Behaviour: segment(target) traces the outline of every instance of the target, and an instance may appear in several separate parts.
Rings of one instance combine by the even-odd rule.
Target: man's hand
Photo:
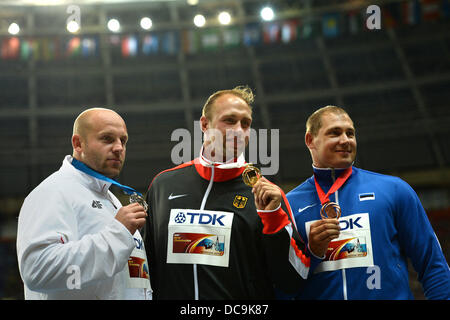
[[[136,203],[131,204],[120,208],[115,217],[121,223],[129,230],[133,236],[136,230],[144,226],[146,220],[147,214],[144,209],[140,204]]]
[[[327,251],[328,245],[330,241],[339,237],[340,231],[339,223],[338,219],[324,219],[315,222],[311,224],[310,228],[309,237],[309,247],[313,254],[319,257],[323,257]]]
[[[276,209],[280,205],[282,197],[281,191],[278,186],[271,183],[265,178],[261,177],[257,183],[253,187],[252,192],[254,195],[256,208],[259,210],[272,210]]]

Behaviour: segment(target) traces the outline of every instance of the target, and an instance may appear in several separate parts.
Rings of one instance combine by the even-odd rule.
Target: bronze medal
[[[251,187],[252,187],[257,183],[261,176],[261,174],[260,169],[254,166],[253,166],[250,162],[245,169],[242,174],[242,178],[245,184]]]
[[[321,218],[324,219],[328,219],[332,218],[339,219],[341,215],[341,209],[339,205],[337,203],[328,201],[330,202],[328,202],[322,205],[322,207],[320,211]]]
[[[344,184],[350,177],[352,173],[352,167],[350,166],[336,179],[331,187],[325,195],[325,193],[320,186],[314,173],[314,181],[317,193],[322,204],[322,207],[320,211],[320,215],[322,219],[333,218],[339,219],[341,215],[341,210],[340,206],[336,203],[329,200],[329,195],[336,192],[340,188],[344,185]]]

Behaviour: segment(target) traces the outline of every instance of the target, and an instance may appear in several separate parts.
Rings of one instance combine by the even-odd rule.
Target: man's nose
[[[344,133],[342,134],[341,134],[339,142],[341,143],[339,144],[344,144],[349,143],[350,140],[348,136],[346,136],[348,135]]]
[[[236,124],[235,124],[233,129],[236,131],[238,131],[244,133],[248,126],[244,125],[241,121],[237,121]]]
[[[125,149],[124,148],[122,141],[119,139],[118,139],[114,142],[113,147],[113,152],[121,152]]]
[[[244,128],[243,128],[241,124],[235,124],[230,132],[231,135],[238,138],[242,138],[246,136],[246,133]]]

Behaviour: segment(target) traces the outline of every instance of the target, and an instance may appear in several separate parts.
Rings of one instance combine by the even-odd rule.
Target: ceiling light
[[[194,20],[194,24],[198,27],[203,27],[205,25],[206,21],[205,17],[203,15],[199,14],[195,16],[193,22]]]
[[[66,27],[68,31],[72,33],[77,33],[75,32],[79,31],[80,27],[78,23],[74,20],[73,20],[69,22],[68,22]]]
[[[272,8],[268,7],[264,7],[260,12],[260,14],[261,18],[265,21],[269,21],[273,20],[274,16],[274,12]]]
[[[231,21],[231,16],[228,12],[224,11],[220,13],[218,17],[219,22],[223,25],[228,25]]]
[[[149,30],[152,26],[152,20],[150,18],[146,17],[145,17],[141,19],[140,24],[141,28],[147,30]]]
[[[13,35],[15,35],[19,33],[20,29],[19,25],[16,23],[11,23],[8,28],[8,32]]]
[[[107,24],[108,29],[113,32],[118,32],[120,29],[120,22],[116,19],[110,19]]]

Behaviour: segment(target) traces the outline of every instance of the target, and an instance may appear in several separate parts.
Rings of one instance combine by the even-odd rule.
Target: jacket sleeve
[[[98,233],[87,234],[78,239],[76,212],[58,191],[46,190],[39,192],[34,192],[26,198],[20,212],[17,237],[17,249],[19,270],[25,285],[31,290],[45,293],[60,290],[65,290],[84,287],[113,276],[124,268],[135,245],[133,237],[127,229],[114,218]],[[42,199],[51,199],[51,201],[42,201]]]
[[[310,266],[310,257],[305,245],[296,228],[292,215],[291,210],[285,195],[282,190],[282,201],[279,208],[273,211],[257,210],[263,225],[263,243],[268,259],[269,268],[277,290],[280,290],[286,293],[293,293],[298,292],[309,272]]]
[[[398,234],[401,247],[409,258],[418,274],[418,279],[422,284],[425,295],[428,299],[450,299],[450,270],[443,253],[437,238],[418,197],[414,190],[405,182],[399,179],[399,183],[396,184],[394,216],[396,226],[398,230]]]

